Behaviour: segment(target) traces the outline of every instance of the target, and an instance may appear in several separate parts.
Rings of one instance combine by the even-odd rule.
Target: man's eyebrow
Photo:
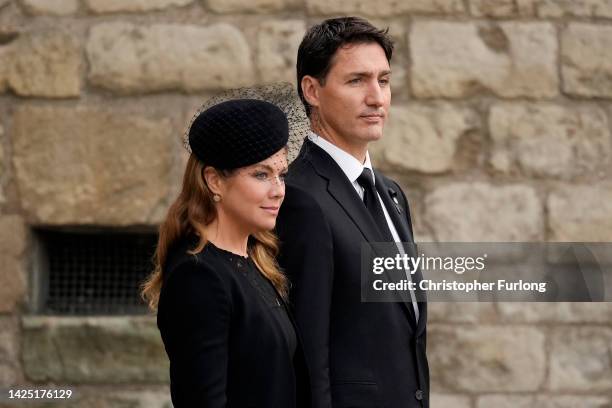
[[[349,76],[370,77],[374,75],[375,74],[371,71],[356,71],[354,72],[350,72],[346,74],[347,78]],[[391,70],[384,70],[379,73],[379,76],[391,75]]]

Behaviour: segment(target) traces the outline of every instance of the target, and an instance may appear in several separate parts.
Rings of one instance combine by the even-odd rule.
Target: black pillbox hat
[[[190,127],[188,136],[191,152],[203,163],[224,170],[228,170],[242,167],[257,163],[271,156],[287,144],[289,134],[288,121],[282,110],[272,103],[254,99],[238,99],[222,102],[203,111],[199,114]]]

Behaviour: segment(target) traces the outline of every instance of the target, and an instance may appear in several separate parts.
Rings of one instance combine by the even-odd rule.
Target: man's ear
[[[202,171],[202,176],[211,193],[216,194],[222,195],[223,191],[223,181],[218,171],[214,168],[210,166],[206,166]]]
[[[310,106],[315,107],[319,107],[319,89],[321,86],[317,79],[309,75],[305,75],[301,81],[301,86],[302,92],[306,101]]]

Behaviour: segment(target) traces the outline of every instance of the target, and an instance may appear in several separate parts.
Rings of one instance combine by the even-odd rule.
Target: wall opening
[[[36,240],[32,284],[34,292],[32,305],[35,313],[49,315],[109,315],[142,314],[147,312],[146,306],[139,296],[139,286],[153,268],[152,257],[157,241],[157,234],[152,231],[124,231],[113,229],[75,229],[64,228],[60,229],[35,229]]]

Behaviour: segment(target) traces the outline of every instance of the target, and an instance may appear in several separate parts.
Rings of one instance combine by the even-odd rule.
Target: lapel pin
[[[400,205],[397,198],[397,191],[396,193],[393,189],[389,189],[389,193],[391,197],[395,204],[396,209],[400,215],[402,212]]]

